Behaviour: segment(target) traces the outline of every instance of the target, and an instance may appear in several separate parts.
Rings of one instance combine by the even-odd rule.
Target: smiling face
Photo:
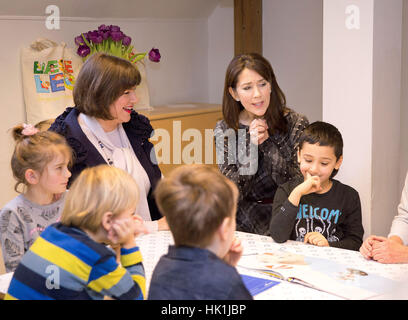
[[[315,144],[311,144],[307,142],[304,142],[301,149],[298,153],[298,160],[300,164],[300,168],[301,172],[305,179],[306,179],[308,173],[313,176],[318,176],[320,179],[322,187],[323,188],[328,185],[331,175],[334,169],[339,169],[341,165],[342,161],[342,156],[337,160],[332,146],[321,146],[317,143]]]
[[[135,93],[135,87],[134,87],[127,90],[112,103],[110,107],[110,113],[114,119],[112,120],[117,124],[125,123],[131,120],[130,115],[134,105],[138,102],[138,98]]]
[[[229,91],[231,95],[235,100],[240,101],[244,108],[245,118],[249,119],[250,121],[256,118],[262,118],[269,106],[270,101],[271,87],[270,83],[255,71],[247,68],[244,68],[238,77],[237,85],[235,89],[230,87]]]

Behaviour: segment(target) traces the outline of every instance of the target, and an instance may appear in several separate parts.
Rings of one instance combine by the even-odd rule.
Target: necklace
[[[113,160],[110,158],[105,150],[105,147],[103,143],[101,142],[103,141],[98,140],[98,144],[100,147],[106,158],[107,162],[110,166],[113,166],[114,164]]]

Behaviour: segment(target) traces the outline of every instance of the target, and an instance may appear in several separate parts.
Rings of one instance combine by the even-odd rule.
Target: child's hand
[[[143,233],[148,233],[147,229],[143,223],[143,221],[140,216],[135,215],[130,218],[122,219],[115,219],[112,224],[112,228],[108,231],[108,238],[112,243],[114,245],[120,245],[121,247],[125,247],[130,248],[135,246],[135,238],[138,234]]]
[[[329,246],[329,244],[327,240],[321,233],[317,232],[310,232],[306,234],[304,239],[304,243],[308,243],[319,246]]]
[[[163,217],[156,221],[158,221],[158,229],[159,231],[164,230],[169,230],[169,228],[166,218],[167,217]]]
[[[320,178],[317,176],[312,176],[308,171],[306,174],[306,178],[302,184],[301,185],[300,184],[301,188],[302,195],[304,195],[320,191],[322,190]]]
[[[320,178],[317,176],[311,176],[307,171],[305,181],[300,184],[296,187],[293,190],[289,196],[288,199],[294,206],[298,206],[300,201],[301,197],[310,193],[316,192],[322,190],[320,182]]]
[[[230,264],[230,265],[235,267],[237,264],[242,255],[243,251],[243,247],[240,239],[236,238],[234,238],[234,239],[229,250],[223,259],[226,263]]]
[[[265,119],[254,119],[250,124],[249,129],[251,142],[254,144],[259,145],[263,143],[264,141],[268,139],[269,135],[268,130],[268,126]]]
[[[133,222],[133,218],[128,218],[124,219],[115,219],[112,223],[111,229],[108,232],[108,238],[111,242],[113,246],[117,247],[128,241],[132,238],[134,238],[134,227],[135,223]]]
[[[134,237],[136,237],[141,234],[145,234],[149,233],[148,229],[144,223],[143,218],[142,220],[141,216],[135,214],[135,215],[132,216],[134,223]]]

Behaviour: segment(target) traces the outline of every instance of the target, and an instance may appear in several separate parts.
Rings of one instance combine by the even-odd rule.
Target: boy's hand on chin
[[[230,265],[235,267],[237,264],[242,255],[243,251],[243,247],[240,239],[236,238],[234,238],[234,239],[229,250],[223,259],[226,263],[230,264]]]
[[[302,195],[304,195],[321,191],[322,189],[321,185],[321,181],[319,177],[317,176],[313,176],[308,172],[306,172],[306,177],[304,181],[301,185],[301,191]]]

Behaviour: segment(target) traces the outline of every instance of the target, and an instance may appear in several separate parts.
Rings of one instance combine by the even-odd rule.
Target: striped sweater
[[[135,299],[142,300],[145,296],[145,276],[141,253],[138,247],[130,249],[121,249],[121,266],[116,261],[116,257],[113,251],[102,244],[95,242],[83,231],[79,229],[65,226],[60,223],[55,223],[44,230],[23,257],[14,274],[7,293],[5,299],[45,300],[54,299],[103,299],[105,295],[118,299]]]

